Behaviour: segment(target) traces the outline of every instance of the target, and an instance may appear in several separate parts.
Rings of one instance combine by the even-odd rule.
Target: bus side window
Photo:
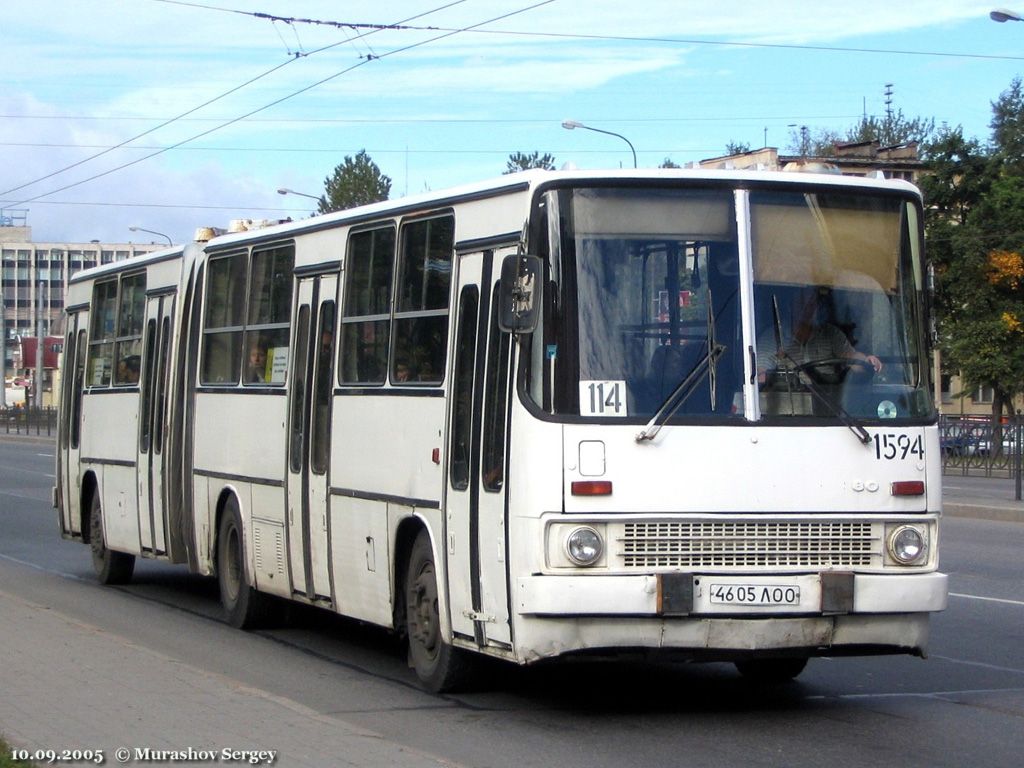
[[[455,352],[456,356],[452,399],[452,414],[450,476],[451,486],[457,490],[466,490],[469,484],[472,422],[473,381],[475,365],[477,314],[479,299],[477,286],[467,285],[462,290],[459,303],[459,317]]]
[[[239,382],[241,370],[242,338],[247,283],[246,272],[248,259],[245,252],[228,256],[211,259],[209,263],[203,333],[203,344],[200,377],[200,384],[234,384]]]
[[[454,217],[449,215],[405,223],[402,230],[402,243],[396,294],[394,342],[391,376],[392,381],[431,383],[439,383],[443,380],[447,345],[448,311],[454,242]]]
[[[114,383],[118,385],[138,385],[140,376],[142,355],[144,319],[146,302],[146,273],[137,274],[123,277],[120,285],[117,330],[114,358],[117,363],[114,376]]]
[[[109,386],[113,367],[113,349],[116,330],[117,282],[116,279],[95,283],[93,290],[90,343],[89,347],[88,376],[84,384],[90,387]]]
[[[252,260],[248,311],[245,335],[245,371],[242,383],[258,383],[281,385],[285,383],[289,354],[289,315],[291,308],[293,278],[294,250],[292,246],[253,251]]]
[[[350,236],[347,251],[341,340],[338,365],[341,383],[365,383],[382,384],[385,380],[391,329],[390,314],[394,267],[395,229],[390,226],[354,233]]]
[[[500,311],[498,297],[500,286],[496,284],[491,304],[492,310],[489,332],[485,388],[486,394],[483,428],[483,440],[481,462],[481,473],[483,488],[487,491],[496,492],[501,490],[504,480],[506,419],[510,347],[512,334],[501,332],[498,322]]]

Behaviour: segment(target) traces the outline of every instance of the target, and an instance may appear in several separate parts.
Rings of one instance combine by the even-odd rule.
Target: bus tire
[[[94,571],[99,582],[104,585],[115,585],[128,583],[132,576],[135,563],[135,555],[109,550],[105,544],[100,494],[98,488],[93,491],[90,504],[89,525],[90,546]]]
[[[225,503],[218,531],[216,567],[221,602],[227,624],[239,629],[251,629],[263,624],[268,614],[268,597],[258,592],[249,582],[247,574],[243,527],[237,501],[230,496]]]
[[[466,651],[454,647],[444,640],[439,615],[437,578],[429,536],[425,530],[419,533],[410,553],[405,582],[406,631],[408,642],[408,661],[427,690],[437,693],[454,690],[467,679],[470,673],[471,661]]]
[[[751,659],[735,662],[735,666],[743,677],[751,682],[760,684],[773,685],[783,684],[794,679],[802,673],[808,662],[808,658],[767,658],[765,659]]]

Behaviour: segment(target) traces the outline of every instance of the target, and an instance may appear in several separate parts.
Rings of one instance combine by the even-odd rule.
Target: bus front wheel
[[[232,497],[226,501],[218,531],[216,564],[220,596],[226,622],[235,628],[250,629],[259,625],[266,619],[268,598],[250,585],[246,573],[244,540],[241,517],[236,500]]]
[[[408,641],[408,653],[409,663],[426,688],[433,692],[449,691],[459,686],[468,676],[470,665],[468,654],[463,650],[455,648],[444,640],[439,615],[438,587],[435,565],[429,537],[425,531],[421,531],[417,536],[410,555],[405,583],[406,629]]]
[[[124,584],[130,581],[133,573],[135,562],[135,556],[130,554],[110,550],[106,548],[102,516],[102,509],[98,487],[92,495],[90,506],[89,527],[89,538],[94,571],[100,583],[106,585]]]

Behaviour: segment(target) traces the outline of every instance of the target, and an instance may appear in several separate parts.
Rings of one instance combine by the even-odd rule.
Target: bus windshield
[[[543,322],[533,340],[528,388],[531,399],[549,413],[578,418],[641,421],[668,411],[673,421],[741,420],[753,413],[766,420],[793,416],[834,420],[851,416],[859,421],[927,418],[932,412],[925,353],[919,230],[916,207],[904,197],[829,187],[819,191],[761,190],[738,194],[728,187],[604,187],[561,188],[540,195],[537,233],[550,268]],[[737,233],[738,208],[742,217],[748,209],[752,248],[747,268]],[[757,375],[757,409],[747,407],[745,379]],[[749,268],[753,275],[751,300],[743,302],[741,272]],[[800,329],[801,321],[818,328],[812,335]],[[754,316],[743,318],[744,305]]]
[[[924,319],[921,258],[917,209],[903,198],[833,190],[825,192],[754,192],[750,195],[757,375],[761,416],[831,416],[836,409],[862,420],[920,419],[930,417],[933,411],[924,338]]]

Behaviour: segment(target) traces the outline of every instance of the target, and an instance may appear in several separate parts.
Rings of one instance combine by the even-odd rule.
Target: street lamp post
[[[285,195],[290,194],[308,198],[315,200],[319,202],[321,198],[318,196],[296,191],[289,188],[278,188],[277,193],[281,195]]]
[[[990,18],[994,21],[1001,23],[1009,21],[1024,21],[1024,17],[1010,10],[1004,8],[1002,9],[996,9],[990,12]]]
[[[171,238],[167,235],[163,233],[135,226],[129,227],[129,231],[136,232],[142,232],[158,236],[167,239],[169,245],[173,247],[173,242]]]
[[[596,128],[586,125],[574,120],[563,120],[562,127],[568,130],[573,130],[577,128],[588,130],[608,135],[614,136],[625,141],[631,150],[634,164],[634,169],[638,167],[635,149],[630,141],[624,136],[620,134],[605,130]]]

